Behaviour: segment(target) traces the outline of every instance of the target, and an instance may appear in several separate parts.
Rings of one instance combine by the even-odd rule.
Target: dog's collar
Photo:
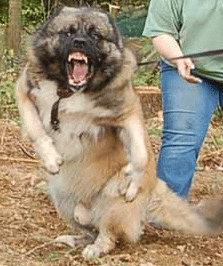
[[[59,99],[53,104],[51,112],[51,124],[52,128],[56,131],[59,130],[59,122],[58,116],[59,104],[61,99],[67,98],[74,94],[75,92],[74,90],[69,88],[70,87],[64,88],[58,87],[57,92]]]
[[[52,127],[55,131],[59,130],[59,126],[60,120],[59,122],[58,116],[59,104],[61,99],[67,98],[74,94],[75,93],[80,93],[84,91],[86,89],[87,85],[83,85],[85,86],[78,87],[76,88],[71,86],[67,86],[66,88],[58,86],[57,93],[59,97],[59,99],[53,104],[51,112],[51,125]]]

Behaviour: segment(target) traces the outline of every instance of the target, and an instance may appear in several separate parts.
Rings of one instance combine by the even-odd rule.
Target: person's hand
[[[195,67],[191,59],[189,58],[180,59],[176,60],[170,59],[180,57],[184,55],[179,44],[173,36],[166,34],[162,34],[152,38],[152,42],[155,48],[160,54],[163,57],[167,60],[172,64],[176,66],[181,76],[188,82],[196,84],[202,82],[202,80],[197,77],[194,76],[191,71],[195,68]]]
[[[199,78],[194,76],[191,71],[195,68],[195,67],[191,59],[189,58],[185,59],[183,59],[175,60],[174,63],[176,65],[179,72],[182,77],[187,81],[191,83],[198,84],[196,83],[200,83],[203,81]]]

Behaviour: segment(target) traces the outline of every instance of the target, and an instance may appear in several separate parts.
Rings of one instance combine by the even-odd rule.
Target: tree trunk
[[[8,48],[13,49],[13,51],[16,53],[14,54],[18,54],[20,48],[21,38],[21,12],[22,0],[10,0],[9,3],[9,24],[7,28],[6,26],[6,44]]]

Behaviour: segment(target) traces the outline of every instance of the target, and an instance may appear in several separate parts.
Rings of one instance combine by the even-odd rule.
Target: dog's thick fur
[[[202,217],[199,213],[192,209],[187,202],[177,197],[166,185],[156,177],[156,166],[152,150],[144,129],[141,106],[131,84],[132,75],[136,67],[135,57],[131,51],[124,46],[121,36],[113,21],[107,14],[100,10],[91,8],[69,8],[65,7],[54,17],[33,35],[33,39],[27,64],[19,80],[18,87],[18,99],[19,109],[24,122],[24,126],[48,172],[48,182],[50,195],[57,209],[61,216],[75,223],[87,228],[92,227],[97,229],[98,235],[93,245],[88,245],[82,253],[87,257],[98,256],[114,248],[116,240],[122,239],[132,242],[138,241],[145,224],[151,218],[164,226],[186,232],[201,233],[213,233],[221,230],[223,213],[219,203],[214,204],[215,214],[211,219]],[[81,75],[76,73],[75,67],[80,68]],[[85,76],[87,67],[89,73]]]

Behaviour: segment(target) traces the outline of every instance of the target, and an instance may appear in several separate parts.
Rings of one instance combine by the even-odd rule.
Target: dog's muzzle
[[[92,77],[94,73],[94,68],[92,60],[84,53],[81,51],[73,51],[73,52],[69,54],[67,64],[67,70],[69,85],[77,89],[82,87],[88,83],[88,82]]]

